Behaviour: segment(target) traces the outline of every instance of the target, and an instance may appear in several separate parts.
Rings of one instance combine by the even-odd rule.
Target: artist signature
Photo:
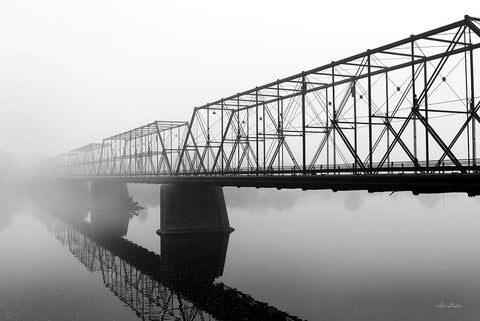
[[[436,305],[437,308],[442,309],[458,309],[463,308],[463,306],[457,303],[451,302],[448,305],[443,302],[441,303]]]

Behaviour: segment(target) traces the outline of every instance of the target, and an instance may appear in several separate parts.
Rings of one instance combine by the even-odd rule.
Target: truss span
[[[373,49],[236,94],[195,108],[189,122],[156,122],[104,139],[101,144],[92,144],[55,157],[44,164],[61,176],[90,177],[212,177],[258,175],[299,177],[319,174],[340,175],[445,174],[457,173],[475,175],[480,170],[477,149],[480,96],[479,82],[480,76],[480,19],[466,16],[462,20]]]

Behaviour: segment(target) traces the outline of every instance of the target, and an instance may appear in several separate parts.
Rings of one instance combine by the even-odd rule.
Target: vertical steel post
[[[302,127],[302,160],[303,166],[302,164],[302,169],[304,176],[306,173],[306,131],[305,110],[305,101],[306,89],[305,76],[302,76],[302,92],[301,99]]]
[[[251,164],[250,163],[250,154],[248,151],[250,148],[250,133],[249,118],[250,112],[249,114],[250,108],[246,108],[246,126],[246,148],[248,149],[246,155],[247,157],[247,171],[250,171],[250,168],[248,168]]]
[[[354,146],[355,154],[358,155],[358,136],[357,128],[358,130],[357,123],[357,106],[356,87],[356,82],[355,80],[352,84],[352,90],[354,113]]]
[[[240,170],[240,153],[241,139],[240,120],[240,110],[239,112],[240,106],[239,95],[237,95],[237,139],[238,143],[237,154],[237,164],[236,168],[239,168]]]
[[[122,143],[120,137],[117,136],[115,139],[116,145],[117,146],[116,148],[117,158],[116,156],[117,172],[118,176],[121,176],[122,174],[122,170],[121,172],[122,166]],[[98,151],[98,149],[96,149],[94,153],[92,155],[94,162],[96,163]]]
[[[368,120],[369,142],[369,166],[370,172],[372,171],[373,167],[373,149],[372,145],[373,141],[372,136],[372,106],[371,91],[372,93],[371,86],[372,88],[371,79],[371,61],[370,50],[367,50],[367,60],[368,64],[367,68],[368,76]]]
[[[429,118],[428,111],[428,84],[427,75],[428,77],[427,68],[427,63],[425,60],[424,65],[424,86],[425,94],[424,98],[425,110],[425,116],[426,124],[428,125]],[[428,126],[425,126],[425,138],[426,166],[428,170],[429,164],[429,137]]]
[[[464,66],[465,94],[465,103],[466,119],[468,122],[471,115],[470,114],[470,106],[469,91],[468,62],[468,53],[466,50],[464,53]],[[470,124],[469,122],[466,126],[467,136],[466,134],[467,142],[467,152],[468,166],[471,166],[472,157],[471,156],[471,141],[470,128]],[[463,41],[466,45],[467,41],[467,34],[464,30],[463,35]]]
[[[136,130],[134,130],[134,142],[135,150],[134,167],[134,171],[133,169],[134,174],[137,174],[137,168],[138,156],[137,145],[137,141]]]
[[[210,145],[210,138],[211,140],[210,133],[210,105],[208,105],[206,111],[207,109],[207,140],[205,146],[205,147],[207,150],[206,156],[207,158],[207,166],[208,170],[210,168],[209,163],[210,165],[209,159],[210,161],[210,154],[208,150],[208,149]]]
[[[128,166],[128,170],[127,172],[130,176],[132,172],[132,163],[131,165],[132,159],[132,141],[131,132],[130,130],[128,140],[129,149]]]
[[[171,128],[169,128],[170,138],[170,166],[174,165],[173,164],[173,129]]]
[[[266,106],[264,103],[262,107],[263,113],[262,117],[263,131],[263,169],[265,172],[266,168],[266,138],[265,129],[266,129],[265,122],[266,124],[265,117],[265,110]]]
[[[192,115],[185,138],[179,159],[176,171],[175,175],[176,174],[178,174],[180,170],[181,164],[182,161],[187,148],[188,142],[189,137],[192,135],[192,127],[195,119],[196,111],[197,113],[197,108],[194,108],[194,113],[193,111]],[[192,172],[194,171],[194,168],[191,168]],[[195,164],[192,164],[192,166],[195,166]]]
[[[281,111],[280,115],[281,129],[280,133],[281,133],[282,144],[281,149],[281,168],[283,172],[285,168],[284,157],[284,142],[285,138],[283,130],[284,126],[284,100],[282,97],[281,102]]]
[[[388,72],[385,73],[385,77],[386,83],[385,82],[386,100],[386,114],[385,118],[387,129],[386,134],[387,146],[386,146],[388,151],[390,143],[390,130],[388,130],[389,121],[389,91]],[[388,155],[387,160],[387,165],[390,161],[390,155]]]
[[[327,139],[326,144],[326,165],[327,171],[329,168],[329,148],[330,150],[329,143],[329,136],[330,130],[329,123],[329,109],[328,92],[328,88],[326,88],[325,91],[325,96],[326,116],[326,127],[325,134]]]
[[[220,146],[221,150],[221,171],[223,175],[224,167],[224,141],[226,138],[226,133],[224,133],[224,102],[222,99],[221,104],[221,142]]]
[[[110,149],[109,147],[111,146],[107,146],[106,148],[106,152],[105,173],[107,175],[111,174],[111,172],[109,170],[110,154]],[[78,167],[78,164],[77,165]]]
[[[411,61],[412,83],[412,91],[413,107],[415,110],[418,109],[415,82],[415,75],[414,54],[414,42],[412,38],[411,45]],[[413,138],[414,152],[414,156],[415,160],[418,160],[417,151],[417,117],[415,112],[413,115]],[[413,38],[413,34],[411,37]]]
[[[280,169],[281,151],[280,152],[281,145],[280,147],[281,141],[281,134],[280,127],[281,129],[280,112],[280,98],[279,87],[279,83],[277,83],[277,148],[278,152],[277,154],[278,162],[277,160],[278,166],[278,170]]]
[[[143,125],[140,129],[140,154],[140,174],[143,174],[144,172],[144,145],[143,128],[144,128]]]
[[[337,119],[335,101],[335,88],[334,84],[335,82],[335,78],[334,73],[335,75],[335,70],[333,66],[333,61],[332,64],[332,70],[331,68],[332,76],[332,124],[333,144],[333,165],[334,171],[336,168],[336,132],[335,128],[337,124]]]
[[[180,152],[179,148],[181,143],[181,128],[179,127],[177,127],[177,136],[176,149],[176,155],[177,163],[179,160],[179,156]],[[176,164],[171,164],[172,169]]]
[[[471,113],[475,113],[475,94],[474,69],[473,50],[471,42],[470,45],[470,78],[471,76],[470,84],[471,90],[470,97],[471,95],[470,102],[470,107]],[[476,124],[476,119],[474,116],[472,119],[472,160],[473,166],[476,166],[476,129],[475,122]]]
[[[258,174],[259,168],[259,150],[258,131],[258,89],[256,89],[255,96],[255,102],[256,100],[255,107],[255,120],[256,130],[255,134],[256,146],[256,171]]]

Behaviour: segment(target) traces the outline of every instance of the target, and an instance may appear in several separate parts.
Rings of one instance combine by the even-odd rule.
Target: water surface
[[[343,192],[246,189],[224,188],[230,224],[236,229],[226,238],[165,241],[155,233],[160,223],[160,207],[159,188],[154,186],[129,185],[130,196],[145,208],[123,222],[114,219],[94,228],[88,220],[99,216],[83,206],[45,206],[27,197],[2,196],[0,211],[0,320],[152,320],[162,315],[165,320],[216,320],[240,307],[269,305],[279,316],[313,320],[477,320],[480,313],[480,272],[479,200],[458,194],[412,196],[408,193],[372,194],[365,192]],[[250,319],[254,319],[254,311],[249,311]]]

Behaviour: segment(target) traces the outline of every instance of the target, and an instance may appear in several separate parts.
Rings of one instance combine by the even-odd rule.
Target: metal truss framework
[[[156,122],[104,140],[99,154],[96,149],[76,150],[84,158],[73,167],[68,164],[62,174],[90,176],[187,175],[300,175],[352,173],[357,174],[403,173],[478,173],[477,147],[480,101],[479,77],[480,19],[466,16],[462,20],[304,72],[195,108],[189,123]]]
[[[102,143],[95,143],[84,146],[53,158],[47,162],[46,166],[60,168],[62,175],[73,176],[82,176],[109,175],[115,176],[126,175],[172,175],[177,167],[184,168],[188,166],[188,156],[186,161],[180,161],[179,156],[181,152],[182,145],[186,138],[188,123],[177,121],[155,121],[155,122],[104,139]]]

